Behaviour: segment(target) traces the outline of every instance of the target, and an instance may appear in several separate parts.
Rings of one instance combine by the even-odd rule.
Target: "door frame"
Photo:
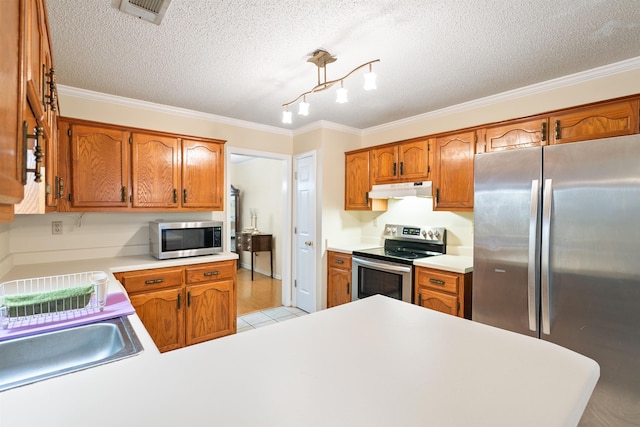
[[[282,236],[278,243],[282,249],[282,267],[281,271],[282,281],[282,305],[287,306],[292,306],[292,238],[291,234],[292,228],[292,218],[291,214],[292,210],[292,155],[246,149],[230,146],[226,146],[225,155],[225,164],[230,165],[232,154],[277,160],[283,161],[282,174],[283,175],[281,201],[283,208],[283,216]],[[229,174],[230,166],[226,166],[225,171],[225,189],[230,188],[230,181]],[[231,213],[228,207],[225,211],[225,225],[230,224]],[[231,241],[230,233],[226,233],[225,238],[226,247],[230,249]],[[230,206],[230,192],[225,190],[226,206]]]

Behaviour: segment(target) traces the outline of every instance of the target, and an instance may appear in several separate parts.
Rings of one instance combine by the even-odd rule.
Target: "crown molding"
[[[437,118],[453,114],[467,112],[471,110],[488,106],[550,91],[626,72],[640,69],[640,56],[626,60],[543,82],[489,96],[422,114],[367,128],[361,131],[363,136],[408,125],[420,121]]]
[[[297,136],[319,129],[326,129],[333,130],[345,133],[353,134],[358,136],[362,136],[362,130],[344,125],[328,121],[320,120],[309,124],[293,130],[293,136]]]
[[[289,136],[294,135],[291,130],[256,123],[192,110],[144,101],[77,88],[58,84],[58,92],[63,95],[118,105],[185,117],[203,120],[220,124],[277,134]]]

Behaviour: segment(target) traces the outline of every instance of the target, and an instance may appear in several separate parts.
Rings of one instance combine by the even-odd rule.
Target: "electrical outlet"
[[[63,234],[63,222],[61,221],[52,221],[52,234],[54,235],[59,234]]]

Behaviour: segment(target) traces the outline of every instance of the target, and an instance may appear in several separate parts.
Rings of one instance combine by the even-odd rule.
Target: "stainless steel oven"
[[[413,266],[409,265],[392,262],[353,256],[352,259],[352,300],[361,299],[376,294],[380,294],[408,302],[412,302],[412,296]]]
[[[442,228],[386,224],[384,232],[384,247],[366,249],[352,252],[352,300],[360,299],[377,294],[381,294],[410,303],[413,302],[413,260],[431,256],[441,255],[446,252],[446,230]]]

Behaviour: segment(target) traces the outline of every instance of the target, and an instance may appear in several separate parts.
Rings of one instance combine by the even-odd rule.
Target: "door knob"
[[[312,241],[307,241],[306,240],[305,245],[310,246],[312,246]]]

